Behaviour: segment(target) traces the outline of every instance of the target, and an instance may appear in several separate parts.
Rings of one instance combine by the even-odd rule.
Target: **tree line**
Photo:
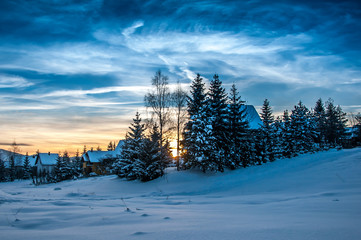
[[[346,129],[346,114],[339,105],[335,105],[331,98],[324,103],[321,98],[317,101],[314,108],[310,110],[300,100],[291,111],[285,110],[282,117],[273,116],[272,108],[268,99],[264,100],[260,115],[263,124],[255,129],[251,129],[247,120],[245,103],[241,98],[234,83],[228,95],[217,73],[213,77],[207,91],[202,77],[198,74],[191,84],[189,95],[178,86],[175,92],[171,93],[168,86],[168,78],[158,71],[152,80],[153,89],[145,97],[145,105],[153,112],[153,118],[145,124],[150,127],[149,135],[145,135],[147,127],[142,122],[138,112],[126,136],[123,152],[115,163],[116,171],[119,177],[130,180],[139,179],[143,181],[149,181],[164,174],[164,169],[170,161],[169,141],[166,135],[171,128],[166,127],[173,115],[176,120],[176,126],[177,144],[177,156],[176,161],[178,170],[183,169],[199,169],[204,172],[213,171],[218,171],[222,172],[226,169],[233,169],[266,163],[281,158],[288,158],[306,153],[344,147],[350,138]],[[360,142],[361,120],[360,114],[356,115],[358,133],[355,140]],[[171,108],[176,109],[172,115]]]

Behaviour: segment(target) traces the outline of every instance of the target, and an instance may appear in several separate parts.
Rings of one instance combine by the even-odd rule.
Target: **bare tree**
[[[156,116],[159,128],[160,134],[160,143],[162,147],[163,145],[165,127],[166,123],[170,120],[170,116],[171,96],[168,84],[168,77],[162,74],[160,70],[158,70],[152,79],[152,83],[153,87],[152,91],[151,91],[146,94],[144,99],[146,107],[152,109],[152,116]]]
[[[175,109],[176,124],[177,136],[177,169],[179,169],[179,165],[180,145],[180,134],[184,126],[186,118],[187,113],[186,109],[187,101],[187,93],[182,89],[181,85],[178,80],[177,85],[177,87],[173,93],[172,94],[172,103]]]

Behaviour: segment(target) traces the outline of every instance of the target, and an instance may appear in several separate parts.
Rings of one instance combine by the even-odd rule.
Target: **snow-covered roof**
[[[8,168],[10,166],[9,161],[10,163],[10,157],[12,156],[11,152],[2,150],[1,152],[0,150],[0,159],[4,161],[4,166]],[[15,159],[14,163],[16,167],[20,167],[24,165],[24,163],[26,156],[24,155],[19,154],[15,154]],[[36,155],[30,155],[29,158],[30,166],[35,166],[36,159]]]
[[[104,159],[107,158],[111,158],[116,157],[117,153],[114,151],[88,151],[82,156],[84,160],[84,161],[89,162],[95,163],[99,162]]]
[[[118,143],[118,144],[115,149],[114,151],[116,154],[120,154],[122,150],[122,148],[125,142],[125,140],[120,140]]]
[[[122,150],[122,148],[124,144],[124,140],[120,140],[114,151],[88,151],[84,154],[82,156],[83,160],[87,162],[91,162],[94,163],[99,162],[104,159],[107,158],[113,158],[120,154]]]
[[[47,153],[39,153],[36,162],[36,164],[39,164],[40,161],[42,165],[55,165],[57,163],[57,159],[59,156],[59,154]]]
[[[262,124],[263,126],[263,123],[258,113],[253,105],[243,105],[241,109],[241,110],[245,109],[246,115],[246,120],[248,121],[250,129],[259,129]]]

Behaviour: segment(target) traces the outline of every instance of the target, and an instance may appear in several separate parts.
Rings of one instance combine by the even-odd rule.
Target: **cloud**
[[[0,75],[0,88],[21,88],[28,87],[34,85],[34,84],[19,76]]]
[[[136,31],[136,29],[141,27],[144,26],[144,22],[140,20],[141,21],[137,21],[132,24],[133,25],[129,27],[124,29],[122,32],[122,36],[123,34],[126,38],[128,37]]]

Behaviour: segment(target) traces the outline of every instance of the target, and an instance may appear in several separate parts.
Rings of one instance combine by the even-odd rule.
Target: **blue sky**
[[[109,141],[123,138],[132,117],[137,110],[143,112],[143,97],[150,85],[151,78],[159,68],[169,77],[171,84],[179,81],[187,87],[197,72],[208,81],[217,72],[227,89],[235,82],[243,99],[259,108],[265,98],[269,99],[276,114],[292,107],[301,99],[310,109],[321,96],[325,101],[330,97],[347,112],[361,112],[361,4],[356,1],[238,1],[105,1],[99,0],[85,1],[0,1],[0,133],[0,148],[5,148],[14,140],[22,144],[23,151],[58,151],[67,149],[72,152],[84,145],[105,147]]]

